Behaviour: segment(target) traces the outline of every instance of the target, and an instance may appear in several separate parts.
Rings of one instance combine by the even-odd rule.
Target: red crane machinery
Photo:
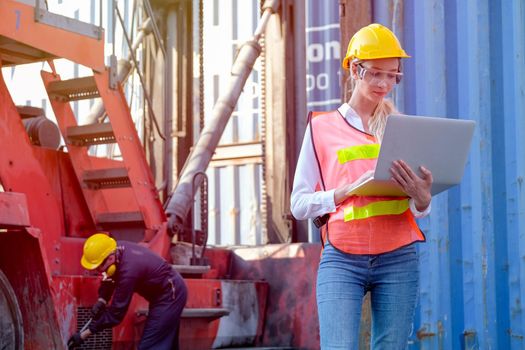
[[[1,0],[0,8],[0,66],[7,67],[36,62],[47,62],[51,70],[40,73],[58,124],[58,129],[66,144],[63,149],[46,148],[43,140],[57,131],[52,128],[39,129],[30,136],[24,126],[30,118],[42,117],[43,111],[37,108],[16,106],[1,74],[0,77],[0,138],[3,142],[0,152],[0,182],[3,190],[0,194],[0,301],[0,343],[15,349],[64,349],[68,336],[85,323],[97,294],[98,278],[83,271],[79,263],[85,238],[98,230],[109,232],[118,239],[139,241],[169,260],[170,240],[167,217],[157,191],[121,85],[112,80],[118,74],[104,65],[104,34],[102,28],[51,13],[47,9],[12,0]],[[262,334],[268,289],[268,284],[260,281],[223,279],[228,273],[231,252],[215,249],[207,251],[211,266],[174,266],[185,276],[189,291],[189,299],[183,314],[181,344],[184,349],[206,349],[211,347],[253,343]],[[89,340],[96,348],[129,346],[139,339],[148,304],[136,295],[123,323],[114,329],[105,331]],[[107,122],[79,126],[70,101],[99,98],[108,117]],[[60,57],[91,69],[90,75],[62,81],[53,61]],[[87,153],[90,145],[116,143],[121,153],[121,160],[95,157]],[[259,52],[249,52],[250,60],[255,61]],[[208,164],[200,164],[193,172],[205,169]],[[31,95],[33,87],[29,86],[25,92]]]

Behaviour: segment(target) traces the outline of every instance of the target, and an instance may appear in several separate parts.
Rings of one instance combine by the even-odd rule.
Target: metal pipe
[[[103,28],[103,24],[102,26],[103,18],[103,5],[102,0],[100,0],[99,3],[99,40],[104,40],[103,36],[102,38]]]
[[[271,15],[276,12],[280,4],[280,0],[267,0],[263,6],[264,12],[252,39],[243,44],[233,64],[230,78],[229,87],[223,95],[219,97],[212,111],[212,116],[201,132],[200,136],[184,165],[179,180],[167,206],[166,212],[169,216],[169,227],[176,233],[184,221],[193,202],[191,197],[193,176],[198,172],[205,171],[209,163],[238,100],[243,88],[256,60],[262,51],[258,42]],[[199,177],[197,185],[200,186],[203,177]]]
[[[155,38],[160,48],[164,58],[166,57],[166,48],[165,48],[161,37],[160,32],[156,23],[156,21],[152,21],[152,27]],[[149,0],[143,0],[144,7],[149,18],[153,19],[154,18],[154,14]]]
[[[153,121],[157,131],[158,135],[164,140],[166,139],[161,130],[156,117],[153,110],[153,104],[149,94],[146,88],[145,82],[142,73],[138,70],[137,72],[142,86],[144,95],[146,99],[149,113]],[[136,59],[135,55],[133,51],[131,51],[132,44],[125,29],[123,19],[117,7],[116,12],[117,16],[123,28],[124,37],[130,49],[130,54],[135,65],[138,66],[138,63]]]
[[[306,26],[305,12],[306,4],[302,1],[293,2],[293,15],[294,55],[293,74],[295,82],[294,85],[294,97],[295,119],[294,137],[295,141],[294,150],[294,155],[293,159],[297,159],[296,155],[299,155],[302,144],[303,135],[306,128],[306,118],[303,116],[307,115],[306,82],[306,60],[303,58],[306,57],[306,33],[304,29]],[[309,221],[302,220],[295,223],[297,241],[301,242],[309,242],[308,229]],[[295,164],[291,167],[296,168]]]
[[[37,23],[40,19],[40,0],[36,0],[35,13],[35,20]]]
[[[116,36],[116,20],[117,0],[112,0],[112,56],[115,56],[115,50],[116,42],[115,44]],[[125,30],[124,26],[123,29],[124,30]]]
[[[118,82],[122,84],[126,81],[136,67],[132,59],[134,53],[140,46],[145,36],[149,35],[152,31],[152,21],[150,17],[144,22],[135,39],[130,49],[126,59],[122,59],[118,61],[117,76]],[[97,122],[105,115],[105,109],[102,101],[98,99],[91,108],[89,113],[86,117],[85,124],[92,124]]]

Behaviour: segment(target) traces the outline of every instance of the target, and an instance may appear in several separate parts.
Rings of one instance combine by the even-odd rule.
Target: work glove
[[[84,341],[81,337],[80,333],[78,332],[76,333],[74,333],[69,339],[67,345],[68,345],[68,349],[73,349],[77,347],[81,346]]]
[[[106,303],[101,299],[99,299],[92,307],[91,311],[91,315],[93,319],[98,319],[104,311],[106,307]]]

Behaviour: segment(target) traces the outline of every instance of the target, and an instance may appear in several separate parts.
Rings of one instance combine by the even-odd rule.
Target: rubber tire
[[[1,349],[5,349],[24,350],[24,338],[23,321],[16,296],[7,278],[0,269],[0,341]]]

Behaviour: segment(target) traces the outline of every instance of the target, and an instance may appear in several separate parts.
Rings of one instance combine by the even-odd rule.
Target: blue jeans
[[[320,330],[321,349],[325,350],[340,349],[357,350],[359,341],[359,328],[363,298],[367,291],[371,292],[371,315],[372,321],[371,344],[372,350],[402,350],[407,348],[407,341],[413,327],[414,312],[417,299],[419,284],[418,257],[414,243],[391,252],[377,255],[357,255],[344,253],[336,249],[327,242],[325,246],[319,266],[316,291]]]

